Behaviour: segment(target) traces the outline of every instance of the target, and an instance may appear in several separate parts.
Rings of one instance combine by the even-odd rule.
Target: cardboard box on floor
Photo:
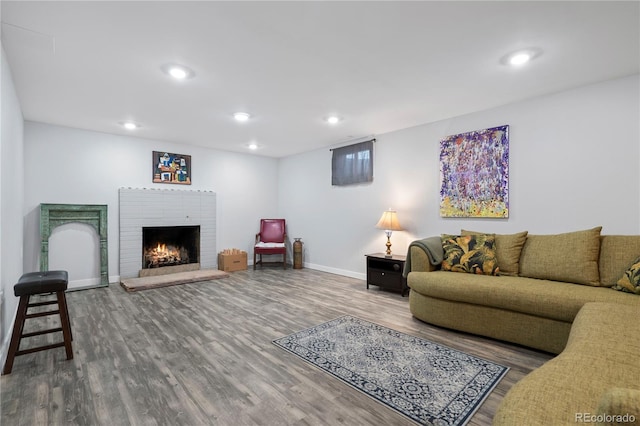
[[[247,270],[247,252],[237,249],[226,249],[218,254],[218,269],[226,272],[230,272],[242,270]]]

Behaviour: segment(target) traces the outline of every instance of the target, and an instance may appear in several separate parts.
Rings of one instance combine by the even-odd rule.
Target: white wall
[[[4,360],[7,350],[17,306],[18,298],[14,297],[13,287],[23,272],[23,236],[22,232],[23,216],[23,190],[24,186],[23,161],[23,116],[13,82],[12,74],[7,61],[4,49],[2,47],[0,62],[0,104],[1,108],[0,129],[0,281],[0,290],[2,294],[0,301],[0,338],[1,350],[0,365],[4,365]]]
[[[40,203],[109,204],[109,272],[114,282],[118,275],[118,187],[168,187],[150,183],[151,150],[159,150],[193,155],[193,183],[188,190],[211,190],[218,194],[218,249],[238,247],[250,252],[259,217],[286,217],[289,237],[301,237],[305,245],[305,262],[308,267],[364,278],[364,254],[384,251],[385,235],[373,227],[384,209],[395,207],[405,231],[393,233],[393,253],[404,254],[411,240],[466,228],[506,233],[527,230],[533,233],[565,232],[602,225],[604,233],[636,234],[640,232],[640,192],[636,189],[640,181],[637,161],[640,157],[639,105],[640,77],[636,75],[463,116],[376,136],[374,183],[342,188],[330,186],[330,150],[322,149],[277,160],[185,145],[112,135],[31,122],[25,122],[24,139],[25,158],[24,203],[25,209],[24,270],[38,270],[38,207]],[[501,125],[510,124],[510,219],[444,219],[439,217],[439,141],[447,135]],[[21,164],[5,160],[3,151],[3,193],[13,194],[12,203],[22,195],[15,190],[16,179],[6,182],[5,164]],[[83,280],[97,268],[80,268],[81,258],[68,267],[73,279]],[[72,234],[55,243],[73,252],[75,243]]]
[[[567,232],[602,225],[604,234],[639,234],[640,194],[637,189],[640,183],[640,131],[638,125],[640,114],[640,76],[636,75],[429,124],[377,136],[374,155],[374,183],[350,187],[332,187],[330,183],[330,150],[323,149],[281,159],[279,167],[280,215],[287,218],[290,236],[304,238],[306,266],[363,278],[365,270],[364,254],[383,251],[386,240],[383,231],[374,228],[382,212],[389,207],[397,209],[399,220],[405,231],[394,232],[392,239],[394,253],[403,255],[412,240],[442,233],[458,233],[461,228],[501,233],[525,230],[537,234]],[[510,125],[510,217],[506,219],[447,219],[439,217],[439,141],[446,136],[505,124]]]
[[[238,248],[250,252],[261,217],[277,215],[277,187],[278,163],[275,159],[208,149],[183,144],[163,142],[75,129],[27,121],[25,125],[25,245],[24,270],[39,270],[39,203],[108,204],[108,234],[110,283],[118,280],[119,235],[118,192],[119,187],[203,190],[217,192],[217,249]],[[187,186],[152,183],[152,154],[153,150],[192,155],[192,185]],[[96,267],[88,268],[82,263],[99,262],[98,258],[88,259],[75,248],[74,232],[70,232],[65,242],[58,234],[55,242],[61,249],[77,253],[76,260],[62,268],[69,271],[71,281],[86,281],[94,278],[82,274],[95,274]],[[81,232],[71,226],[70,231]]]

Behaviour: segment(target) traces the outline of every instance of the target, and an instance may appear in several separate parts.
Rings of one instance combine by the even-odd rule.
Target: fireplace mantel
[[[107,216],[107,205],[52,204],[40,204],[40,228],[41,242],[40,271],[47,271],[49,258],[49,239],[53,230],[59,226],[70,223],[81,223],[90,225],[95,229],[99,237],[100,251],[100,287],[108,286],[108,248],[107,235],[108,231]]]

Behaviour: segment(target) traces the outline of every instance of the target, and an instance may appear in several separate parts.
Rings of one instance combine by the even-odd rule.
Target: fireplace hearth
[[[148,269],[159,268],[196,263],[200,263],[200,255],[199,251],[200,243],[200,226],[164,226],[160,227],[143,227],[142,250],[142,269]]]

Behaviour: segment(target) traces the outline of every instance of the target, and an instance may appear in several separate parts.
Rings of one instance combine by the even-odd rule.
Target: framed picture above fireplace
[[[174,184],[191,185],[191,156],[189,155],[171,153],[160,151],[153,151],[152,162],[153,183],[163,183]]]

